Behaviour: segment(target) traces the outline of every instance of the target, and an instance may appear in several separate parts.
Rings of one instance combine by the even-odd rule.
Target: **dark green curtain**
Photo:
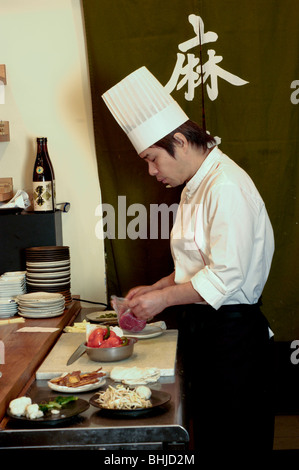
[[[299,336],[299,313],[297,308],[298,256],[299,199],[298,182],[298,143],[299,93],[295,92],[299,85],[299,30],[298,26],[299,4],[297,0],[184,0],[83,0],[83,4],[92,94],[94,127],[99,175],[103,202],[113,205],[118,218],[118,196],[126,196],[126,207],[138,203],[146,206],[149,226],[150,204],[178,203],[181,188],[168,190],[147,174],[146,164],[140,160],[131,144],[106,107],[101,97],[104,92],[131,72],[144,65],[165,85],[170,81],[179,56],[185,60],[184,66],[197,58],[202,66],[199,70],[204,74],[204,83],[195,86],[193,99],[186,99],[185,92],[192,93],[187,83],[174,87],[172,94],[192,120],[204,126],[203,115],[204,108],[206,129],[222,139],[221,148],[251,175],[266,204],[275,231],[276,249],[270,276],[263,295],[263,310],[269,320],[278,340],[290,340]],[[105,239],[108,293],[123,295],[135,285],[152,283],[173,269],[168,240],[161,237],[155,240],[149,238],[119,239],[116,232],[116,239]],[[177,46],[196,36],[188,18],[191,13],[201,18],[206,41],[184,52]],[[126,224],[136,220],[137,213],[126,217]],[[116,224],[116,231],[126,229]],[[232,83],[238,79],[243,80],[242,84]],[[218,95],[211,97],[211,91]]]

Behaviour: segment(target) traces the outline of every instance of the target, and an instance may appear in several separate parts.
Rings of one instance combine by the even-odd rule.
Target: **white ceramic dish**
[[[162,328],[156,326],[146,325],[144,329],[138,332],[133,332],[125,330],[123,330],[123,332],[124,336],[128,337],[132,337],[140,339],[147,339],[155,337],[160,336],[163,332]]]
[[[99,388],[104,385],[105,385],[106,381],[106,377],[102,377],[96,382],[91,384],[87,384],[80,387],[74,387],[60,386],[56,384],[54,384],[49,381],[48,380],[48,384],[49,388],[55,391],[63,393],[69,393],[73,394],[78,393],[85,392]]]
[[[18,310],[18,314],[23,317],[28,318],[36,318],[34,319],[43,318],[50,318],[59,316],[63,314],[63,310],[62,312],[57,312],[44,314],[34,313],[23,313],[19,311]]]
[[[63,299],[63,295],[58,293],[37,292],[35,293],[30,293],[17,296],[17,300],[20,301],[43,302],[57,302],[57,300]]]

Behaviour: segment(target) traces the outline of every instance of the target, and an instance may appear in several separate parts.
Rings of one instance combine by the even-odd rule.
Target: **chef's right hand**
[[[151,291],[154,290],[153,286],[149,285],[142,285],[133,288],[129,291],[125,298],[128,300],[130,300],[137,295],[141,295]]]

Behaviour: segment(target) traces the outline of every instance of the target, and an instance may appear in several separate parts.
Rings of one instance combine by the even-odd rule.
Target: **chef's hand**
[[[142,286],[138,286],[131,289],[129,291],[125,298],[130,301],[133,297],[138,296],[151,291],[152,289],[153,291],[153,286],[149,285],[140,285]]]
[[[139,296],[146,293],[153,291],[159,290],[169,286],[174,286],[175,284],[174,278],[176,273],[172,272],[171,274],[158,280],[158,281],[151,285],[143,285],[135,287],[131,289],[130,290],[126,296],[126,299],[130,300],[134,297],[138,295]]]
[[[141,319],[146,320],[150,319],[164,310],[167,306],[163,295],[160,290],[153,290],[139,295],[135,295],[130,301],[129,299],[128,305],[132,312],[136,317]]]

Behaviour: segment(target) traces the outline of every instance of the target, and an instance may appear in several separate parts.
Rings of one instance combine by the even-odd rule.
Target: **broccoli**
[[[50,411],[52,409],[59,409],[61,408],[69,402],[77,400],[77,397],[73,396],[59,396],[55,398],[54,399],[47,402],[41,402],[39,405],[39,409],[44,412]]]

